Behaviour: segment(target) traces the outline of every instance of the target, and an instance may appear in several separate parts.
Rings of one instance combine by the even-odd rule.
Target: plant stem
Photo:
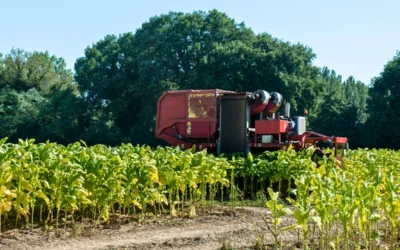
[[[67,210],[65,210],[64,220],[65,218],[64,225],[64,235],[66,235],[66,231],[67,219]]]
[[[56,233],[58,236],[58,225],[59,211],[60,210],[58,206],[57,205],[56,218]]]
[[[306,250],[308,249],[308,238],[307,233],[308,235],[307,229],[303,229],[303,249]]]
[[[31,231],[33,231],[33,226],[34,220],[33,222],[34,218],[34,205],[32,201],[31,205],[32,209],[31,220]]]
[[[325,228],[324,227],[324,223],[323,223],[320,230],[319,231],[319,249],[324,249],[324,242],[323,233]]]
[[[39,220],[41,220],[38,222],[42,223],[42,203],[40,206],[40,216]]]

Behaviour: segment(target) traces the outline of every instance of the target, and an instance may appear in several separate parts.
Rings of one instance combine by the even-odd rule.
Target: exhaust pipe
[[[291,117],[290,116],[290,103],[286,102],[285,105],[284,112],[284,116],[287,118]]]

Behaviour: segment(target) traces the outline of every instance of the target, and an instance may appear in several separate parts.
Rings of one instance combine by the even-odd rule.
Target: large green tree
[[[12,49],[10,53],[5,55],[0,55],[0,117],[2,125],[0,128],[0,137],[7,137],[12,141],[16,141],[20,138],[35,138],[43,141],[48,139],[52,139],[62,142],[72,142],[52,135],[61,132],[54,130],[55,124],[62,122],[71,122],[76,119],[77,115],[71,116],[66,115],[72,111],[64,105],[65,100],[62,99],[61,92],[70,96],[69,102],[79,102],[78,92],[75,84],[73,84],[73,76],[71,71],[67,69],[64,59],[51,55],[47,52],[27,52],[21,49]],[[61,108],[68,112],[52,112]],[[75,138],[68,133],[64,138]],[[62,126],[61,131],[68,126]]]
[[[368,146],[398,149],[400,148],[399,140],[400,142],[400,86],[400,51],[397,51],[396,55],[385,65],[383,70],[379,76],[375,77],[372,81],[369,93],[370,97],[368,104],[368,108],[369,118],[366,124],[366,129],[367,133],[366,140]]]
[[[0,71],[1,75],[0,82],[0,88],[7,86],[17,91],[27,91],[33,87],[45,95],[50,94],[67,85],[71,84],[73,80],[73,76],[70,70],[66,69],[66,65],[64,60],[55,56],[51,56],[48,52],[27,52],[21,49],[12,49],[10,53],[4,56],[0,61]]]
[[[8,88],[2,88],[0,91],[0,122],[2,125],[0,128],[0,138],[7,137],[12,141],[16,141],[19,138],[31,138],[36,136],[40,130],[40,119],[39,114],[42,106],[46,99],[35,89],[31,89],[25,92],[21,92]]]

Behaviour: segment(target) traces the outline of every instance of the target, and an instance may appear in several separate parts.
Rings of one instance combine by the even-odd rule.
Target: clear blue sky
[[[72,69],[76,59],[84,55],[84,49],[101,39],[108,34],[119,34],[127,32],[133,32],[152,16],[175,11],[191,12],[195,10],[207,10],[215,9],[224,12],[237,22],[243,22],[257,33],[266,32],[277,38],[294,43],[299,42],[312,48],[317,55],[314,65],[327,66],[346,78],[351,75],[369,85],[371,77],[379,75],[387,61],[391,59],[400,48],[400,0],[354,0],[320,1],[270,0],[244,1],[210,0],[194,1],[172,0],[142,1],[114,0],[110,1],[98,0],[58,0],[0,0],[0,53],[7,54],[13,47],[31,51],[47,51],[66,60],[68,68]]]

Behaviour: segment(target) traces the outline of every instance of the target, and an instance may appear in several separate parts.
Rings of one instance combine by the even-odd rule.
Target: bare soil
[[[164,216],[147,218],[141,223],[134,221],[118,223],[117,222],[105,223],[95,227],[89,223],[80,223],[76,222],[73,228],[69,227],[66,231],[60,230],[57,236],[54,229],[44,231],[42,226],[32,230],[28,228],[9,230],[0,235],[0,250],[40,249],[42,250],[53,249],[67,250],[72,249],[99,249],[103,250],[120,249],[256,249],[257,243],[267,247],[272,250],[274,239],[262,217],[270,218],[270,213],[267,208],[259,207],[230,208],[226,207],[215,207],[204,212],[197,210],[197,216],[193,218]],[[295,231],[289,231],[282,234],[282,240],[285,244],[284,249],[296,249],[297,235]],[[281,226],[287,226],[294,223],[292,218],[288,217],[283,219]]]

